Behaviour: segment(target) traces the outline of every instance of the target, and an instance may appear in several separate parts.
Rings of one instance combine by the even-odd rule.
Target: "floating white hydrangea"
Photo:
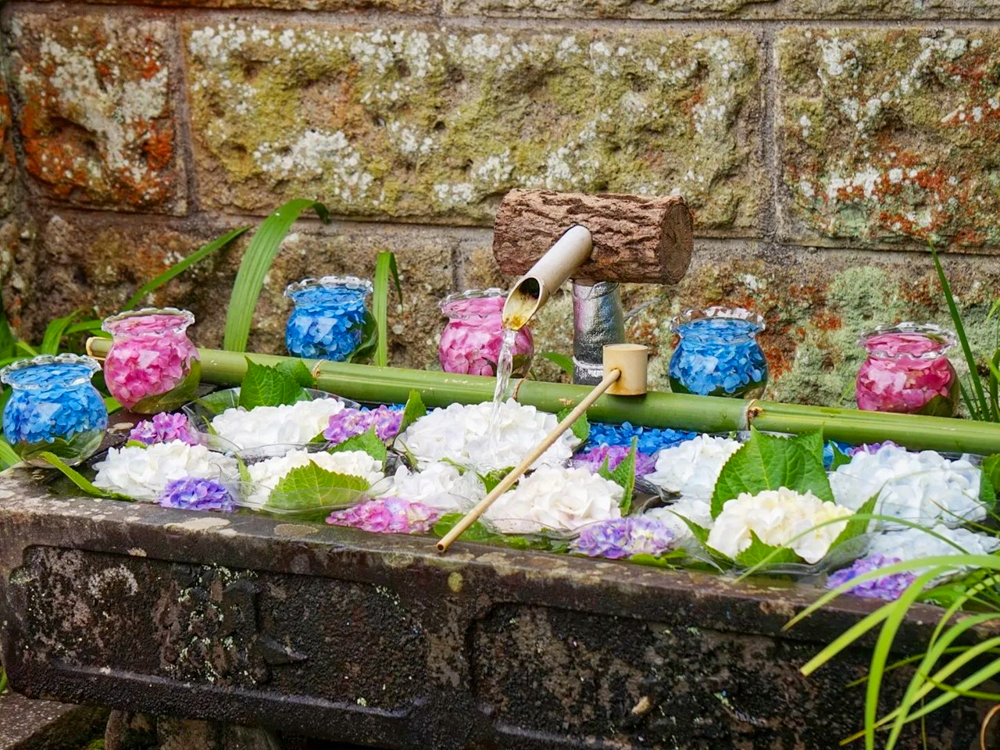
[[[655,471],[645,476],[646,480],[669,492],[681,494],[686,497],[702,498],[706,499],[711,497],[717,480],[724,465],[733,454],[741,447],[741,443],[735,440],[707,435],[700,435],[676,446],[662,450],[657,455]]]
[[[422,466],[445,459],[483,471],[515,466],[558,425],[556,416],[510,400],[501,405],[498,417],[498,429],[495,435],[490,435],[491,402],[470,405],[453,404],[445,408],[432,411],[408,427],[398,438]],[[570,458],[578,441],[568,430],[543,455],[534,465],[559,464]]]
[[[880,554],[903,561],[919,560],[923,558],[966,554],[979,555],[991,554],[1000,548],[1000,538],[990,534],[979,533],[959,528],[951,528],[939,523],[930,529],[942,539],[920,528],[909,528],[899,531],[892,531],[876,535],[871,542],[868,555]],[[967,567],[960,568],[955,572],[963,572],[972,569]],[[918,575],[926,569],[913,571]]]
[[[178,440],[164,443],[156,443],[146,447],[133,446],[109,449],[106,459],[96,464],[97,475],[93,483],[101,489],[126,495],[137,500],[155,502],[169,482],[189,477],[226,482],[231,481],[237,476],[238,469],[236,460],[214,452],[201,445],[191,445]]]
[[[515,489],[501,496],[486,512],[486,518],[502,533],[531,533],[543,530],[570,532],[591,523],[621,517],[620,505],[623,495],[623,487],[583,468],[567,468],[559,466],[543,466],[522,480]]]
[[[372,485],[385,478],[380,469],[380,463],[364,451],[344,451],[333,453],[293,450],[285,454],[249,464],[247,470],[249,477],[249,486],[244,488],[244,498],[241,505],[254,509],[261,509],[266,503],[271,493],[283,478],[294,469],[304,467],[312,463],[324,470],[332,472],[360,477]]]
[[[666,507],[659,507],[648,510],[644,515],[655,519],[666,525],[679,545],[685,546],[688,541],[694,538],[689,528],[679,516],[683,517],[704,528],[711,529],[714,523],[711,514],[710,502],[706,499],[691,497],[684,497]]]
[[[463,474],[456,466],[443,462],[432,462],[420,471],[412,472],[404,466],[400,465],[387,488],[380,492],[380,496],[396,496],[411,502],[419,502],[434,508],[446,511],[455,510],[460,507],[460,500],[468,501],[462,507],[481,499],[486,495],[485,487],[474,472],[468,471]]]
[[[776,547],[787,546],[808,563],[816,563],[825,556],[836,537],[844,530],[846,523],[832,523],[813,530],[801,537],[792,541],[797,536],[823,522],[852,515],[852,510],[831,502],[824,502],[810,492],[803,494],[782,487],[777,490],[766,491],[753,495],[744,493],[726,502],[709,534],[707,545],[733,559],[752,545],[751,531],[765,544]]]
[[[970,520],[980,520],[986,517],[986,509],[979,501],[981,471],[966,459],[948,460],[935,451],[911,452],[894,445],[885,445],[873,454],[858,452],[849,463],[839,467],[830,474],[830,481],[837,503],[858,510],[871,496],[879,495],[876,513],[927,525],[940,522],[953,527]],[[890,524],[890,528],[901,528],[903,524]]]
[[[249,411],[239,408],[229,409],[212,419],[211,427],[218,435],[234,444],[243,451],[264,446],[283,444],[307,444],[328,427],[330,417],[344,409],[344,404],[336,398],[320,398],[309,401],[301,401],[290,405],[257,407]]]

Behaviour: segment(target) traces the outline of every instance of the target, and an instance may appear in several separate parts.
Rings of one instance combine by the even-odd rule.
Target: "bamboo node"
[[[97,337],[88,337],[85,344],[85,350],[86,354],[90,357],[98,360],[103,361],[104,357],[98,355],[94,353],[92,346],[93,342],[97,340]]]

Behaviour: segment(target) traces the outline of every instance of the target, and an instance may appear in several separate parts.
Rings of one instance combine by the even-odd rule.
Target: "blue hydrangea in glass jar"
[[[52,452],[69,465],[79,464],[94,454],[101,445],[108,420],[108,413],[103,399],[90,380],[100,366],[93,358],[69,354],[45,355],[16,362],[0,371],[0,381],[13,387],[3,412],[3,428],[5,436],[21,459],[36,466],[49,466],[39,455],[43,452]]]
[[[669,381],[673,392],[729,397],[757,398],[762,394],[768,377],[768,366],[763,352],[755,337],[766,328],[762,316],[741,308],[730,309],[712,307],[702,311],[689,311],[671,321],[671,330],[680,337],[669,364]]]
[[[355,277],[329,276],[317,279],[308,278],[289,285],[284,294],[294,302],[294,308],[286,327],[286,349],[294,356],[340,361],[347,360],[363,342],[366,330],[372,327],[371,315],[365,306],[373,288],[371,282]]]

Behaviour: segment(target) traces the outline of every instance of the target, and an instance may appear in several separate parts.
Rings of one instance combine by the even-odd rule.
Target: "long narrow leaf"
[[[380,252],[377,259],[373,289],[372,306],[377,328],[377,340],[375,356],[375,364],[380,367],[385,367],[388,363],[388,304],[390,275],[394,279],[397,291],[402,301],[402,293],[395,256],[392,252]]]
[[[989,411],[981,379],[978,372],[976,360],[968,340],[960,313],[954,299],[950,285],[945,274],[936,249],[931,244],[931,253],[948,307],[967,362],[970,377],[981,415],[981,419],[986,419]]]
[[[313,209],[325,223],[329,220],[328,211],[322,203],[306,199],[295,199],[287,202],[264,220],[250,242],[239,268],[231,296],[225,327],[223,349],[239,352],[245,351],[254,312],[267,274],[291,225],[297,220],[303,211]]]
[[[42,342],[39,349],[41,354],[46,354],[53,355],[58,353],[62,339],[68,329],[73,322],[81,313],[83,309],[77,309],[65,317],[57,318],[51,321],[47,326],[44,333]]]
[[[19,463],[20,458],[5,438],[0,438],[0,468],[6,469]]]
[[[15,339],[10,327],[4,307],[2,299],[0,299],[0,359],[5,359],[14,356],[15,352]]]
[[[139,288],[125,304],[124,309],[130,309],[139,305],[149,293],[154,291],[209,255],[224,247],[233,240],[247,231],[250,227],[242,227],[233,230],[223,235],[195,251],[190,255],[172,266]]]

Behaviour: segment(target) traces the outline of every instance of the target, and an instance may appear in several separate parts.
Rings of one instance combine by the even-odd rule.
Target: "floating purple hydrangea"
[[[889,446],[900,447],[892,441],[884,441],[879,443],[865,444],[858,446],[849,448],[846,452],[847,455],[852,457],[860,453],[876,454],[883,446]]]
[[[603,465],[606,458],[609,469],[613,471],[628,455],[630,448],[623,446],[599,446],[573,456],[573,466],[580,468],[585,468],[595,474]],[[636,476],[641,477],[653,472],[655,468],[656,459],[654,455],[637,452],[636,457]]]
[[[159,504],[163,507],[202,511],[211,511],[232,512],[236,509],[232,495],[226,487],[220,483],[212,480],[193,477],[186,477],[181,479],[173,480],[167,484],[159,498]]]
[[[400,429],[402,418],[402,410],[381,405],[376,409],[370,410],[346,408],[331,416],[329,425],[323,433],[325,438],[334,445],[339,444],[354,436],[360,435],[374,428],[379,439],[386,441],[395,437]]]
[[[356,528],[375,533],[411,534],[428,532],[441,515],[441,511],[419,502],[410,501],[397,497],[385,497],[364,502],[347,509],[333,512],[327,519],[327,524]]]
[[[620,559],[639,554],[659,555],[667,551],[672,547],[673,535],[666,525],[652,518],[631,517],[610,520],[591,525],[583,529],[578,537],[571,543],[571,551],[593,557],[603,557],[607,559]]]
[[[155,415],[150,419],[139,422],[130,432],[129,439],[147,445],[177,441],[181,441],[189,445],[195,445],[199,443],[193,435],[188,418],[183,414],[160,413]]]
[[[874,598],[890,601],[897,599],[916,580],[916,573],[907,571],[887,575],[862,582],[850,589],[846,593],[865,598]],[[834,589],[862,575],[901,562],[900,558],[886,556],[879,554],[874,554],[867,557],[857,560],[850,566],[837,571],[830,575],[825,583],[827,588]]]

